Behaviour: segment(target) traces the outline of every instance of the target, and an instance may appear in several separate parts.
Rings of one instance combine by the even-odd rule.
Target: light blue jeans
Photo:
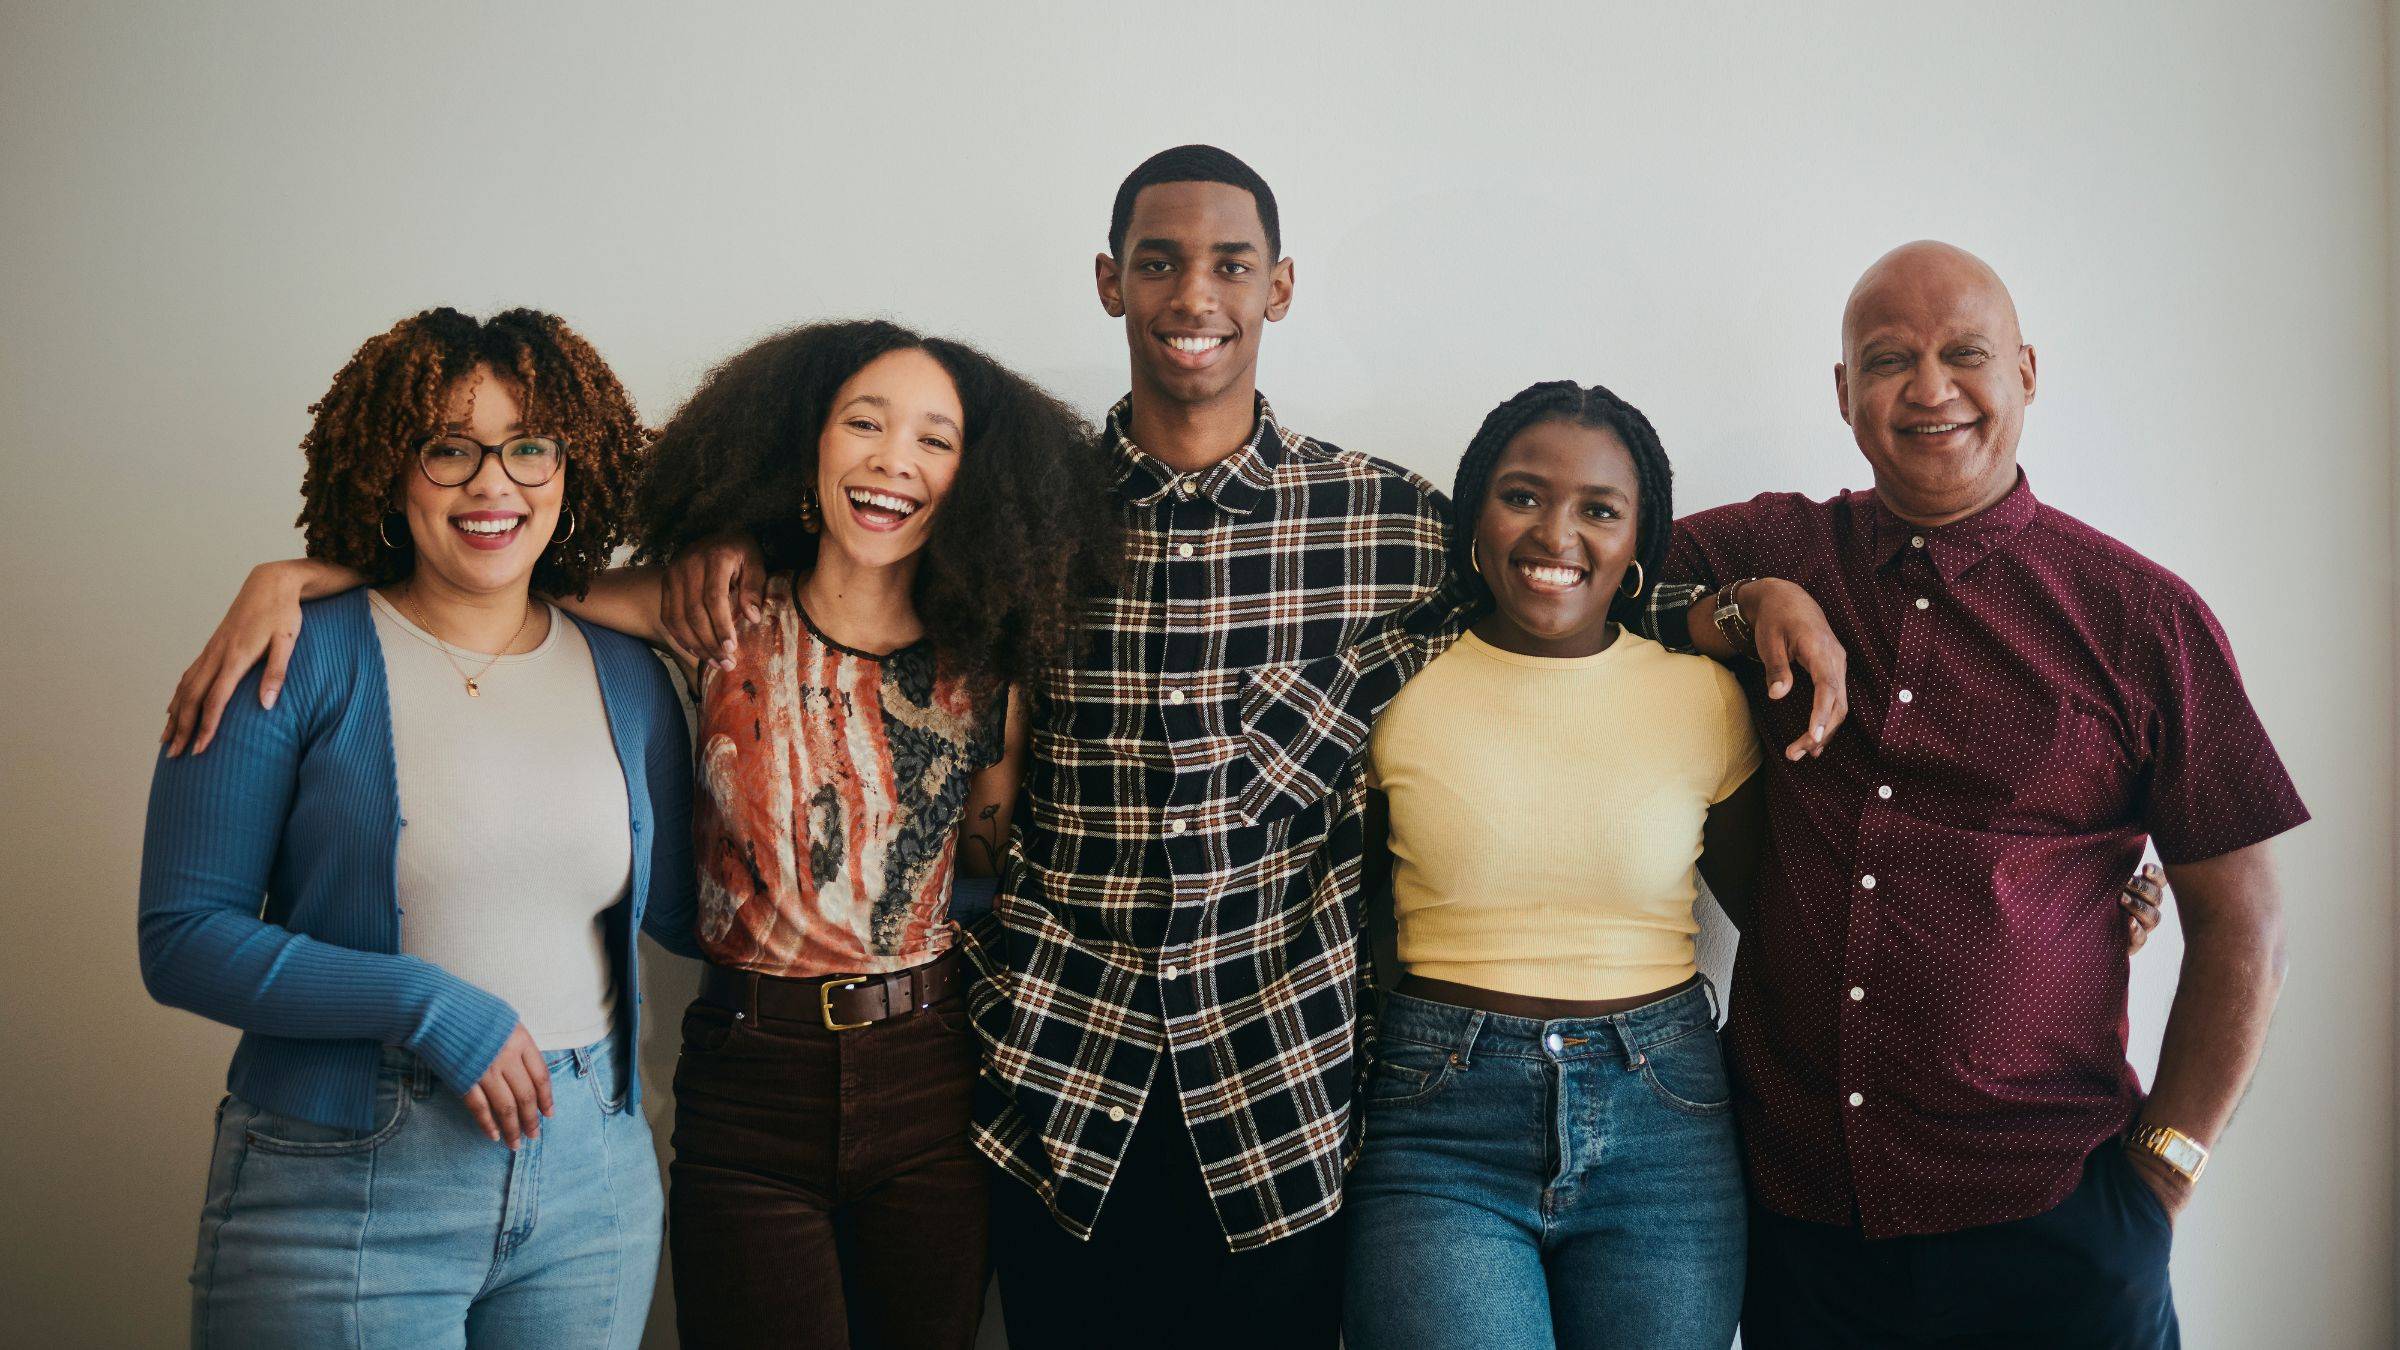
[[[1709,987],[1704,983],[1614,1017],[1546,1022],[1498,1015],[1397,995],[1386,1001],[1364,1099],[1365,1145],[1345,1190],[1349,1221],[1344,1339],[1349,1350],[1598,1350],[1726,1350],[1742,1304],[1747,1220],[1739,1156]]]
[[[307,1122],[228,1097],[221,1106],[195,1265],[192,1345],[223,1350],[320,1350],[325,1347],[636,1347],[641,1340],[663,1233],[663,1201],[648,1123],[625,1107],[625,1066],[612,1038],[586,1048],[544,1054],[553,1082],[554,1113],[516,1153],[484,1136],[464,1106],[408,1052],[387,1048],[377,1081],[377,1128],[366,1135]]]

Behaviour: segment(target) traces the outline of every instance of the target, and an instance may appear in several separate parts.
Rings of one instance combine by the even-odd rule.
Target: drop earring
[[[822,508],[817,490],[813,486],[804,490],[798,509],[799,524],[805,532],[813,535],[819,533],[822,527]]]

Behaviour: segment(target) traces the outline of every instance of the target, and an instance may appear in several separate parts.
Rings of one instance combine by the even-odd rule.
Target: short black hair
[[[1673,530],[1672,471],[1665,450],[1645,414],[1604,387],[1561,380],[1532,384],[1489,413],[1462,456],[1453,487],[1450,551],[1454,583],[1463,588],[1476,610],[1485,612],[1495,600],[1473,562],[1474,538],[1495,465],[1508,444],[1521,432],[1535,425],[1557,421],[1611,431],[1627,448],[1636,468],[1638,489],[1636,561],[1641,565],[1644,591],[1660,579]],[[1611,616],[1622,623],[1634,622],[1644,601],[1620,595],[1612,603]]]
[[[1274,193],[1259,174],[1239,158],[1217,147],[1192,143],[1156,153],[1137,166],[1121,183],[1113,204],[1108,239],[1111,257],[1122,256],[1135,200],[1142,189],[1159,184],[1186,182],[1221,182],[1252,194],[1264,230],[1271,261],[1282,257],[1279,217]]]

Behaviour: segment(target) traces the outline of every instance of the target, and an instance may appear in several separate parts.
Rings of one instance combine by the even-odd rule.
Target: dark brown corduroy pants
[[[896,1350],[965,1350],[975,1339],[987,1274],[987,1170],[967,1133],[978,1056],[960,993],[928,1010],[855,1030],[831,1032],[819,1021],[783,1021],[696,1002],[685,1014],[675,1089],[674,1159],[670,1168],[669,1233],[679,1335],[686,1350],[759,1346]]]

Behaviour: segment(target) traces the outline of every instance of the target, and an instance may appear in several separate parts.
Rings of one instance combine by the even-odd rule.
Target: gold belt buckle
[[[829,980],[820,985],[820,1004],[823,1024],[829,1031],[836,1032],[861,1028],[872,1024],[871,1020],[849,1023],[837,1022],[830,1002],[836,994],[864,985],[871,976],[847,977],[839,981]]]

